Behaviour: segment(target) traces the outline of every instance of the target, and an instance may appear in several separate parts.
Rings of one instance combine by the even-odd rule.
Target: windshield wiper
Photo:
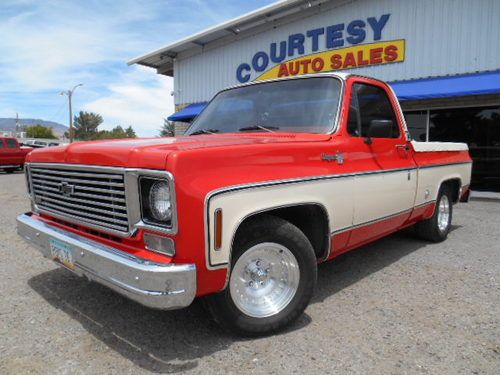
[[[209,134],[213,134],[219,132],[219,130],[217,129],[200,129],[188,135],[192,135]]]
[[[246,131],[259,130],[263,130],[269,132],[274,132],[274,130],[278,130],[279,128],[280,127],[270,126],[254,125],[256,126],[251,126],[240,128],[239,131]]]

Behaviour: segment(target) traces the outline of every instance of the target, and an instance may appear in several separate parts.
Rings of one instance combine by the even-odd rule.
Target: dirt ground
[[[145,373],[262,374],[500,374],[500,202],[476,201],[455,206],[453,229],[447,241],[440,244],[430,244],[399,233],[345,255],[334,261],[320,266],[318,286],[314,299],[301,319],[286,332],[270,337],[250,340],[232,337],[220,329],[197,302],[187,309],[169,312],[154,311],[127,300],[97,284],[87,282],[54,265],[18,238],[15,229],[15,216],[29,210],[22,173],[0,175],[0,374],[141,374]]]

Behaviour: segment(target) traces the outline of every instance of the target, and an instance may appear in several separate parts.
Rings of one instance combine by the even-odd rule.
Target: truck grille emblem
[[[66,182],[61,182],[59,185],[59,192],[60,192],[65,196],[71,196],[74,192],[74,185],[71,185]]]

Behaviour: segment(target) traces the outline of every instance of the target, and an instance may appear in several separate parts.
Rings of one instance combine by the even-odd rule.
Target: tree
[[[160,136],[162,137],[166,137],[171,136],[171,137],[175,136],[175,128],[174,123],[166,119],[164,119],[164,123],[162,127],[160,129]]]
[[[133,126],[130,126],[125,129],[125,132],[127,136],[127,138],[137,138],[137,136],[135,132],[132,127]]]
[[[98,134],[98,129],[99,125],[103,122],[103,118],[98,114],[90,112],[86,112],[80,111],[78,116],[74,116],[74,133],[75,139],[82,140],[84,141],[94,139]]]
[[[110,131],[106,130],[99,131],[99,132],[94,135],[92,139],[100,140],[109,139],[135,138],[137,137],[135,132],[131,126],[130,126],[125,129],[124,130],[122,126],[118,125]]]
[[[33,138],[52,139],[57,139],[57,138],[53,133],[53,132],[52,128],[51,128],[37,124],[37,125],[27,127],[26,130],[26,136],[29,138]]]

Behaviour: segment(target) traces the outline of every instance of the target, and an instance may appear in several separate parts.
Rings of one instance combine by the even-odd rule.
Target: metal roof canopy
[[[283,0],[258,9],[195,34],[128,61],[128,65],[138,64],[157,69],[158,73],[173,76],[173,62],[179,53],[195,49],[203,48],[205,45],[229,36],[237,36],[255,28],[267,24],[271,25],[277,21],[289,16],[297,14],[302,11],[329,1],[329,0]]]

